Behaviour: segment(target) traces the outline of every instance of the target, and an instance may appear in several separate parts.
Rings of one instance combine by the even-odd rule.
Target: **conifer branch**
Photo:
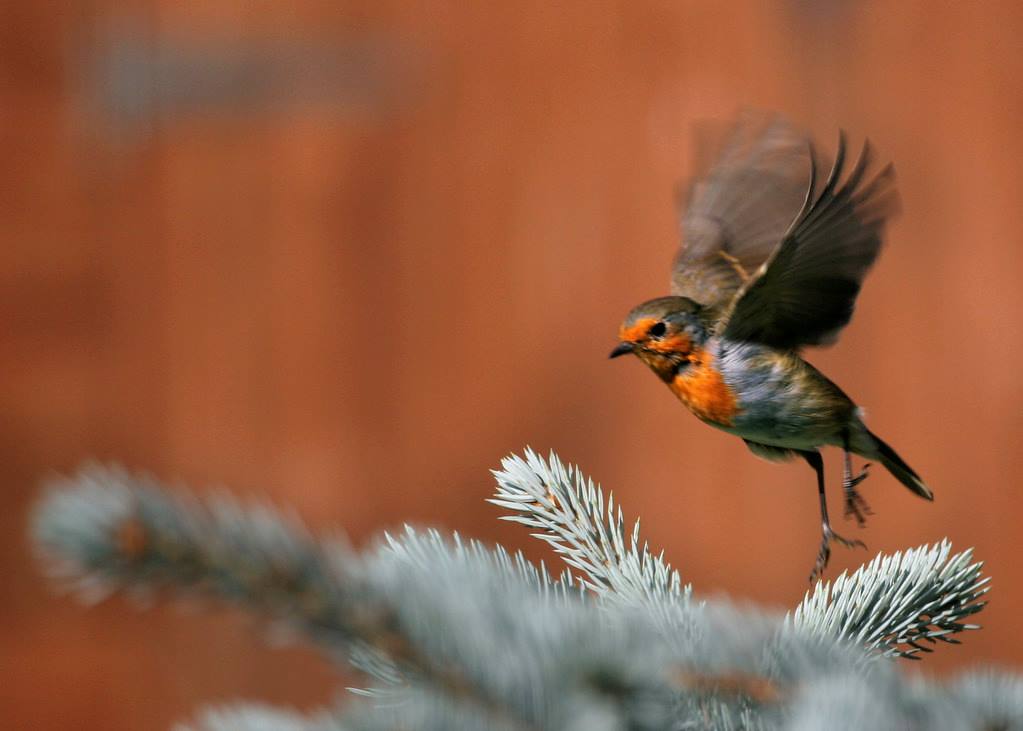
[[[388,671],[385,681],[418,689],[421,698],[445,699],[437,707],[485,717],[519,731],[556,727],[570,710],[607,695],[606,685],[661,698],[662,712],[667,713],[672,695],[663,643],[642,618],[627,624],[586,604],[566,579],[555,581],[544,570],[502,550],[490,551],[477,542],[447,541],[434,531],[421,534],[410,529],[360,557],[337,542],[316,541],[295,519],[287,519],[267,507],[245,508],[223,494],[207,500],[164,491],[154,480],[92,466],[75,477],[54,482],[34,514],[33,529],[37,547],[52,575],[88,601],[96,601],[115,591],[152,593],[163,588],[236,602],[300,630],[335,656],[345,656],[353,648],[371,652]],[[402,707],[417,712],[415,704],[401,703]]]
[[[627,536],[623,513],[610,493],[605,501],[603,490],[576,467],[564,465],[553,451],[546,461],[527,447],[524,458],[513,455],[502,460],[502,469],[493,472],[498,484],[496,495],[489,502],[514,512],[501,518],[541,530],[533,535],[551,545],[568,565],[581,571],[584,585],[600,595],[658,602],[683,600],[691,595],[691,586],[682,586],[679,574],[663,559],[663,553],[653,555],[645,541],[640,543],[638,519]]]
[[[933,546],[923,546],[890,555],[881,554],[849,575],[843,573],[831,582],[818,582],[792,614],[789,621],[804,631],[839,639],[845,639],[887,655],[918,659],[918,653],[933,651],[924,642],[931,644],[936,642],[957,643],[954,634],[980,627],[961,621],[982,610],[986,603],[982,598],[988,591],[989,578],[981,578],[982,562],[972,562],[972,548],[951,556],[951,545],[947,539]]]
[[[890,556],[882,554],[850,575],[843,574],[832,582],[818,581],[795,611],[790,622],[812,633],[838,640],[849,640],[884,654],[913,658],[932,649],[923,643],[958,642],[952,635],[979,627],[961,621],[983,609],[988,580],[980,578],[981,563],[970,563],[972,550],[950,556],[951,547],[947,540],[931,548],[926,546]],[[494,472],[499,487],[492,503],[516,512],[502,518],[543,530],[533,535],[553,546],[569,565],[584,572],[584,585],[603,596],[643,597],[654,602],[691,595],[691,587],[681,588],[680,576],[663,560],[663,552],[654,556],[645,542],[640,546],[638,520],[627,543],[622,512],[609,496],[606,503],[601,488],[585,477],[577,467],[567,467],[552,453],[547,462],[527,448],[524,459],[514,455],[502,461],[502,470]]]
[[[972,627],[962,621],[982,608],[987,585],[969,551],[953,555],[948,542],[874,560],[851,575],[817,587],[786,622],[763,612],[689,600],[674,570],[640,543],[636,528],[627,539],[620,510],[576,469],[565,468],[553,454],[547,463],[528,450],[525,459],[510,458],[503,463],[497,500],[535,527],[581,572],[591,592],[582,592],[567,572],[557,579],[519,555],[435,532],[407,529],[359,555],[341,541],[315,538],[295,519],[267,506],[246,506],[221,494],[202,499],[164,490],[155,480],[93,466],[74,477],[54,481],[33,515],[34,544],[54,576],[91,602],[116,591],[152,593],[164,589],[233,601],[300,632],[336,658],[352,663],[379,683],[340,708],[305,716],[256,705],[210,710],[200,715],[190,731],[360,731],[494,729],[498,731],[724,729],[815,729],[822,718],[836,731],[869,728],[987,729],[1023,727],[1023,681],[1005,674],[970,677],[947,684],[904,680],[890,663],[867,660],[878,653],[912,655],[931,642]]]
[[[223,491],[201,501],[187,492],[170,493],[149,476],[129,474],[122,469],[88,465],[75,477],[51,481],[33,516],[33,535],[42,563],[53,579],[91,604],[120,589],[145,597],[166,588],[194,598],[212,597],[250,606],[271,619],[282,621],[312,635],[330,647],[340,647],[373,631],[374,613],[361,614],[358,585],[365,582],[352,568],[353,556],[343,541],[316,541],[296,518],[284,515],[266,504],[243,508]]]
[[[664,606],[599,606],[575,591],[567,577],[555,580],[520,556],[431,532],[408,530],[360,557],[339,543],[315,540],[299,523],[265,507],[246,508],[222,495],[206,500],[164,491],[154,480],[90,466],[77,477],[55,482],[35,512],[34,529],[37,547],[56,576],[91,601],[117,590],[153,592],[163,588],[233,601],[300,630],[336,657],[347,657],[353,648],[370,653],[385,667],[385,688],[369,692],[386,701],[398,727],[413,719],[447,720],[486,718],[491,726],[523,731],[570,727],[570,718],[591,718],[595,707],[618,727],[665,728],[678,713],[727,721],[777,698],[773,692],[761,698],[764,649],[775,642],[776,622],[750,616],[737,623],[734,612],[668,601]],[[833,665],[818,648],[791,637],[782,663],[790,680],[818,674]],[[666,638],[662,619],[667,615],[679,633]]]

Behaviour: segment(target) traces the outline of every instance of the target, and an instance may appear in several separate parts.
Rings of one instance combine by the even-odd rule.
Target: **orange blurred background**
[[[874,555],[950,536],[957,548],[974,547],[995,581],[983,629],[915,666],[934,673],[991,661],[1019,665],[1023,651],[1020,478],[1023,235],[1019,199],[1023,184],[1023,10],[1018,3],[840,2],[575,2],[548,4],[293,0],[287,3],[171,1],[54,3],[11,0],[0,6],[0,229],[3,241],[0,271],[0,467],[7,496],[2,522],[0,625],[0,713],[12,729],[163,729],[199,705],[244,697],[310,707],[328,702],[341,683],[325,660],[309,649],[271,650],[257,640],[252,621],[230,609],[187,615],[166,606],[139,613],[121,598],[88,610],[49,592],[27,550],[24,519],[41,477],[97,456],[204,489],[217,484],[291,504],[315,526],[342,525],[359,543],[403,521],[437,525],[548,556],[524,529],[498,522],[488,470],[510,451],[553,448],[604,483],[697,590],[788,609],[802,596],[819,537],[813,474],[801,463],[773,466],[750,455],[741,441],[699,424],[639,363],[606,360],[621,316],[640,300],[664,293],[677,234],[672,188],[692,167],[691,125],[751,106],[783,111],[831,144],[838,126],[871,138],[897,165],[904,210],[840,345],[809,356],[869,411],[869,423],[935,487],[935,504],[921,502],[879,471],[863,487],[875,514],[861,533],[871,552],[836,551],[829,577]],[[833,487],[841,471],[837,452],[826,455]]]

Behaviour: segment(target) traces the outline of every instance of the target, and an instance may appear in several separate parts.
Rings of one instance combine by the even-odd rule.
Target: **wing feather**
[[[702,304],[711,312],[724,310],[749,278],[771,255],[781,242],[805,199],[807,169],[810,164],[807,137],[781,118],[747,113],[733,127],[717,159],[709,169],[690,183],[681,222],[683,244],[675,258],[672,273],[671,292]]]
[[[745,439],[743,440],[752,453],[759,457],[768,461],[779,462],[783,462],[795,458],[796,452],[790,449],[768,445]]]
[[[811,172],[804,205],[779,246],[737,292],[731,305],[724,313],[718,328],[727,338],[754,341],[780,348],[797,348],[804,345],[825,345],[831,343],[850,319],[862,281],[880,251],[885,223],[896,211],[898,206],[892,165],[885,166],[867,185],[860,187],[873,158],[871,147],[866,142],[846,181],[839,186],[846,158],[846,137],[841,133],[835,161],[820,191],[816,193],[816,152],[810,144]]]

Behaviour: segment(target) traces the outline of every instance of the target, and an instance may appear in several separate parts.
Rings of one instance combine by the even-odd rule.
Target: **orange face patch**
[[[720,373],[712,364],[713,357],[706,350],[695,350],[689,357],[691,365],[673,378],[669,385],[673,392],[696,416],[702,420],[725,426],[732,426],[735,416],[739,412],[736,396],[724,381]]]
[[[619,333],[619,337],[621,341],[636,342],[646,339],[648,330],[659,321],[654,318],[641,318],[629,327],[621,326]]]
[[[623,342],[642,342],[644,349],[664,354],[689,353],[691,349],[691,341],[684,333],[678,333],[659,339],[648,338],[648,330],[659,321],[654,318],[641,318],[628,328],[623,326],[620,330],[619,337]]]
[[[660,353],[669,354],[681,354],[688,355],[692,348],[690,339],[684,334],[680,333],[658,340],[652,339],[645,343],[643,347]]]

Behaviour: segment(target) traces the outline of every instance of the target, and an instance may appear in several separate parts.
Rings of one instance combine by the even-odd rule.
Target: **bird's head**
[[[665,381],[671,381],[680,369],[688,365],[709,336],[702,316],[702,306],[687,298],[670,296],[644,302],[629,312],[619,330],[619,343],[610,354],[611,359],[629,353],[635,354]]]

